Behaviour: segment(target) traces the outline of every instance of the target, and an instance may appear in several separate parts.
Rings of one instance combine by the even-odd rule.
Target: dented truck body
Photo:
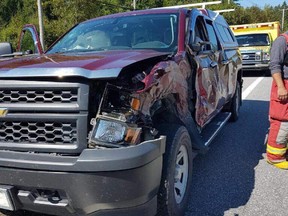
[[[191,184],[191,152],[205,152],[216,133],[205,132],[217,117],[222,116],[221,127],[232,114],[237,120],[241,98],[241,88],[242,84],[241,63],[236,41],[224,19],[211,11],[194,9],[154,9],[111,15],[91,20],[78,24],[59,39],[43,54],[24,56],[0,61],[0,191],[7,202],[0,204],[0,208],[13,211],[27,210],[55,215],[154,215],[163,211],[163,215],[181,215],[187,203],[188,189]],[[180,147],[175,154],[175,167],[173,180],[182,186],[173,185],[171,193],[167,187],[170,178],[165,170],[169,161],[171,148],[168,140],[170,135],[164,128],[172,124],[181,126],[182,130],[187,131],[185,148]],[[168,201],[159,209],[160,204],[167,198],[174,200],[172,205]],[[188,162],[186,171],[176,168]],[[227,39],[220,35],[220,31],[227,31]],[[178,152],[184,151],[184,156],[179,156]],[[162,189],[169,195],[162,196]]]

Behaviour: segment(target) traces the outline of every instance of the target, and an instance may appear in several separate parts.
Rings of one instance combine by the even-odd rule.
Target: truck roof
[[[215,22],[226,25],[228,25],[226,21],[222,15],[220,15],[220,14],[208,9],[198,9],[201,13],[206,15],[207,16]]]
[[[119,17],[124,16],[139,15],[150,14],[169,13],[182,13],[186,14],[190,11],[194,9],[198,9],[203,15],[207,16],[214,21],[221,23],[227,23],[222,15],[220,15],[220,14],[208,9],[198,8],[185,8],[181,7],[177,8],[178,7],[168,8],[165,7],[161,8],[155,8],[142,10],[138,10],[125,12],[108,15],[94,18],[83,22],[88,22],[92,20],[104,18]]]
[[[168,13],[178,13],[183,12],[185,13],[189,10],[186,8],[154,8],[152,9],[138,10],[126,12],[119,13],[103,16],[97,17],[83,22],[88,22],[92,20],[104,18],[118,17],[125,16],[139,15],[150,14]]]

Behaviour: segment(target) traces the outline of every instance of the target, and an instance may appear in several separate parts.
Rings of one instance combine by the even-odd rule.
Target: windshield
[[[235,36],[240,47],[241,46],[266,46],[270,45],[270,42],[268,34],[248,34],[246,35],[239,35]]]
[[[158,51],[169,52],[175,51],[177,44],[177,28],[178,16],[175,14],[153,14],[151,15],[143,15],[133,16],[135,15],[110,18],[97,19],[81,23],[76,26],[67,33],[48,50],[47,53],[80,52],[100,51],[107,50],[139,49],[153,49]]]

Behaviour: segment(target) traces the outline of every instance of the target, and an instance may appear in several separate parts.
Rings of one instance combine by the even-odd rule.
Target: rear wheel
[[[193,159],[192,156],[192,147],[190,137],[185,127],[177,125],[166,125],[159,130],[161,134],[166,135],[167,138],[166,143],[166,151],[164,155],[163,162],[162,178],[160,187],[158,195],[158,215],[165,216],[183,216],[185,212],[188,203],[190,190],[191,190],[192,164]]]
[[[234,96],[233,96],[231,105],[230,109],[231,115],[230,120],[234,122],[238,120],[239,116],[240,107],[241,103],[241,90],[239,82],[237,80],[236,87],[236,88]]]

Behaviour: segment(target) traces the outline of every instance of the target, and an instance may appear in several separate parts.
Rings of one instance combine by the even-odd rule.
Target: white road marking
[[[242,94],[242,98],[243,100],[247,98],[247,97],[253,90],[264,78],[264,76],[262,77],[258,77],[252,84],[248,86],[249,87],[245,89]]]

